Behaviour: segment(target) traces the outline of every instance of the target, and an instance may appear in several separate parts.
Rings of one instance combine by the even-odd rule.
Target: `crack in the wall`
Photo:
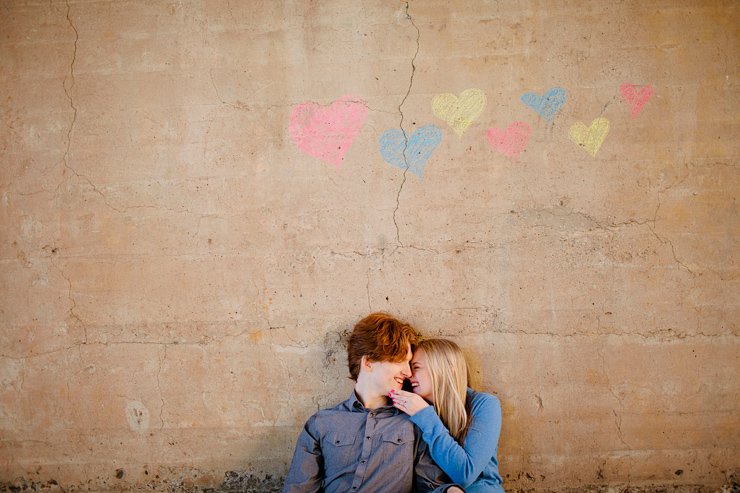
[[[403,248],[417,250],[417,251],[430,252],[436,254],[434,255],[439,255],[439,251],[433,248],[429,247],[423,247],[411,244],[407,245],[402,245]],[[451,252],[459,253],[457,248],[453,248],[448,251]]]
[[[160,376],[162,369],[163,361],[166,357],[167,344],[163,344],[163,357],[159,357],[159,362],[158,371],[156,377],[157,385],[157,389],[159,393],[161,403],[159,415],[160,423],[160,431],[164,432],[164,423],[163,414],[165,403],[161,386]]]
[[[628,332],[605,332],[600,327],[596,330],[562,333],[538,330],[530,331],[523,329],[511,330],[511,326],[501,321],[496,310],[491,307],[464,307],[453,307],[448,311],[479,311],[483,313],[492,313],[498,326],[496,333],[500,335],[517,336],[542,337],[554,339],[579,339],[608,336],[613,338],[630,339],[639,339],[647,343],[658,341],[674,344],[681,344],[687,342],[694,344],[708,343],[717,344],[734,344],[739,336],[733,330],[737,325],[728,322],[729,328],[724,332],[716,333],[695,332],[691,333],[677,334],[674,329],[661,329],[644,333]],[[16,361],[22,361],[80,348],[82,346],[101,346],[108,347],[137,345],[142,346],[165,346],[169,344],[176,344],[180,346],[201,346],[222,343],[224,339],[238,339],[249,335],[254,331],[246,331],[236,334],[227,334],[222,338],[214,337],[207,340],[179,341],[171,340],[137,341],[92,341],[82,342],[60,347],[52,350],[17,356],[0,352],[0,358]],[[309,345],[304,341],[296,340],[286,331],[285,336],[291,341],[293,345],[282,347],[292,347],[305,348]],[[287,326],[273,326],[268,324],[264,330],[272,332],[279,330],[287,331]],[[609,389],[616,401],[623,402]],[[603,373],[607,377],[606,370],[602,368]],[[604,364],[602,353],[602,365]]]
[[[665,187],[664,189],[657,192],[656,196],[658,203],[653,216],[652,226],[648,224],[648,227],[653,235],[663,244],[667,244],[670,248],[675,262],[680,266],[684,268],[694,277],[697,275],[691,269],[678,259],[673,243],[669,239],[660,237],[654,229],[654,228],[658,221],[658,214],[662,204],[661,199],[661,195],[667,193],[671,188],[684,182],[692,172],[690,168],[686,174],[686,175]]]
[[[601,112],[598,114],[597,118],[601,117],[608,107],[613,101],[617,99],[618,96],[615,95],[606,102],[602,108]],[[597,93],[598,91],[598,86],[596,89]]]
[[[271,346],[276,345],[272,342],[273,340],[275,331],[281,330],[286,332],[284,334],[293,344],[293,346],[277,346],[284,347],[294,347],[305,348],[309,346],[305,341],[301,340],[295,340],[286,329],[288,328],[284,325],[278,326],[274,326],[269,320],[265,320],[267,328],[262,330],[267,330],[271,337]]]
[[[588,37],[584,36],[581,38],[587,41],[587,53],[584,53],[582,50],[574,55],[577,75],[577,80],[582,80],[581,73],[581,62],[587,62],[591,54],[592,50],[591,37],[592,39],[593,29],[590,29]]]
[[[538,408],[540,411],[544,410],[544,405],[543,400],[541,396],[541,390],[538,394],[534,394],[535,400],[536,398]]]
[[[114,209],[123,214],[127,213],[129,210],[138,209],[155,209],[153,210],[163,209],[176,214],[186,214],[194,216],[199,222],[206,218],[238,218],[243,217],[239,214],[215,214],[217,213],[204,214],[198,213],[185,208],[176,209],[168,206],[146,205],[133,205],[129,206],[125,206],[121,209]]]
[[[617,429],[617,433],[620,440],[622,444],[628,448],[629,450],[633,450],[631,446],[625,442],[621,428],[621,418],[616,411],[617,410],[613,410],[613,413],[615,417],[615,422]]]
[[[370,269],[368,269],[366,273],[366,288],[368,305],[369,313],[373,313],[372,304],[371,304],[370,283]]]
[[[671,329],[666,329],[645,333],[623,332],[585,331],[578,332],[562,333],[543,331],[509,330],[509,326],[497,319],[497,323],[501,327],[495,332],[501,335],[543,337],[558,339],[578,339],[609,336],[613,338],[640,339],[649,342],[657,340],[676,344],[689,341],[695,344],[702,343],[735,343],[738,337],[732,330],[720,333],[708,333],[698,332],[690,334],[677,334]],[[172,343],[160,340],[155,341],[110,341],[104,342],[92,341],[60,347],[52,350],[19,356],[0,353],[0,358],[17,361],[21,361],[76,349],[82,345],[111,347],[129,345],[154,346],[160,346]],[[289,347],[305,348],[309,345],[302,341],[297,341],[286,333],[286,337],[295,345]],[[175,342],[179,346],[204,346],[204,341],[191,341],[189,342]],[[454,310],[480,310],[484,312],[490,312],[491,308],[483,307],[478,308],[464,307],[455,307]],[[287,330],[286,326],[269,326],[266,331]],[[248,331],[239,334],[223,336],[230,338],[236,338],[248,336]],[[218,344],[223,341],[218,338],[212,338],[206,344]]]
[[[603,342],[599,351],[601,358],[601,369],[605,379],[606,379],[606,387],[610,394],[616,399],[619,404],[620,408],[624,409],[625,407],[624,403],[621,398],[617,394],[612,387],[607,367]],[[625,441],[623,431],[622,433],[621,424],[622,419],[616,409],[612,409],[615,418],[615,422],[618,437],[622,444],[630,450],[633,448]],[[603,337],[600,331],[600,320],[597,328],[598,336]]]
[[[622,408],[625,406],[621,398],[616,394],[612,388],[610,379],[606,367],[606,362],[604,354],[603,344],[600,351],[601,360],[602,364],[602,372],[606,381],[606,385],[609,392],[617,401]]]
[[[295,409],[295,404],[293,400],[293,394],[292,389],[294,384],[293,377],[289,367],[275,349],[274,338],[274,334],[271,326],[270,329],[270,348],[275,359],[277,360],[287,376],[288,384],[286,393],[288,398],[287,403],[287,409]],[[275,416],[273,426],[276,425],[285,406],[281,406]]]
[[[600,353],[602,365],[602,372],[606,381],[606,386],[609,392],[617,401],[622,409],[624,408],[624,404],[622,400],[614,391],[611,385],[611,381],[607,370],[603,344],[600,349]],[[615,408],[612,411],[615,417],[615,424],[617,428],[617,434],[622,444],[624,444],[627,448],[631,450],[631,447],[625,442],[622,430],[621,429],[621,416],[617,412]]]
[[[77,347],[77,345],[73,345],[69,346],[66,346],[55,349],[49,351],[41,352],[19,356],[13,356],[8,354],[0,353],[0,358],[4,358],[17,361],[24,361],[28,359],[44,356],[46,356],[64,351],[68,351]]]
[[[230,16],[236,25],[238,22],[233,13],[233,12],[230,0],[227,0],[227,9],[229,13]]]
[[[562,208],[567,211],[563,214],[556,214],[555,209],[531,209],[516,211],[511,211],[519,214],[527,213],[548,214],[554,217],[565,217],[576,216],[581,217],[592,224],[592,229],[599,229],[608,232],[612,232],[623,227],[633,225],[643,226],[647,227],[653,236],[662,244],[667,245],[671,249],[673,260],[678,266],[687,270],[692,276],[696,276],[696,273],[679,259],[674,246],[670,240],[659,235],[655,230],[655,226],[658,221],[657,216],[661,205],[660,194],[665,192],[675,184],[674,184],[657,194],[658,203],[652,219],[638,220],[632,219],[618,223],[613,222],[606,224],[591,216],[583,212]]]
[[[265,118],[270,111],[277,109],[283,110],[296,108],[295,106],[303,104],[316,104],[324,106],[314,101],[307,100],[282,104],[272,104],[264,107],[262,102],[245,102],[237,99],[236,103],[230,103],[222,99],[211,76],[211,81],[218,98],[223,105],[230,106],[237,109],[255,112],[260,112],[258,116]],[[351,100],[346,101],[363,104],[369,111],[384,114],[393,115],[397,114],[397,110],[391,111],[371,106],[367,101]],[[251,96],[268,87],[266,86],[251,94]]]
[[[729,339],[735,339],[739,336],[730,330],[720,333],[708,333],[700,332],[680,334],[676,334],[672,328],[658,330],[644,333],[628,332],[612,332],[599,330],[595,331],[576,331],[565,333],[560,333],[548,331],[530,331],[522,329],[508,330],[511,326],[499,321],[501,328],[496,331],[498,334],[507,335],[545,337],[564,339],[576,339],[608,336],[611,337],[634,338],[639,338],[645,341],[677,342],[690,340],[695,341],[709,342],[713,343],[719,340],[728,342]],[[480,310],[485,310],[484,306]]]
[[[406,165],[403,174],[403,178],[396,197],[396,206],[393,212],[393,220],[396,230],[396,240],[399,245],[404,246],[400,239],[400,229],[396,217],[398,211],[400,207],[400,196],[405,183],[407,179],[407,174],[409,165],[406,153],[409,139],[407,134],[403,127],[404,117],[402,108],[411,91],[416,68],[415,63],[420,47],[420,31],[409,12],[409,5],[407,1],[406,6],[406,18],[410,21],[412,26],[416,29],[417,34],[416,41],[416,50],[411,62],[412,69],[408,88],[406,93],[398,108],[400,115],[400,121],[399,126],[404,136],[404,147],[403,154]]]
[[[8,354],[0,353],[0,358],[4,358],[17,361],[23,361],[34,358],[45,356],[75,349],[81,346],[104,346],[108,347],[128,345],[157,346],[166,346],[169,342],[158,341],[145,342],[143,341],[123,341],[109,342],[88,341],[57,348],[52,350],[19,356],[13,356]],[[170,342],[182,346],[203,346],[203,341],[194,341],[192,342]]]
[[[23,387],[25,382],[26,368],[26,363],[25,359],[26,358],[22,359],[22,367],[20,373],[21,376],[20,381],[18,387],[18,392],[21,393],[23,392]]]
[[[68,0],[66,0],[66,18],[71,28],[74,32],[75,36],[73,47],[73,52],[68,74],[63,81],[63,90],[69,101],[70,106],[73,111],[73,115],[71,123],[67,133],[66,149],[63,158],[64,165],[76,174],[76,172],[69,166],[68,161],[71,145],[71,134],[75,125],[78,111],[74,104],[74,101],[71,92],[74,87],[75,83],[74,66],[76,61],[77,51],[77,45],[79,38],[79,33],[70,17],[70,12],[71,8]],[[71,78],[71,83],[68,89],[67,85],[68,78]]]
[[[72,59],[69,66],[69,70],[63,81],[63,90],[68,100],[73,113],[71,122],[66,134],[66,147],[62,159],[64,166],[72,172],[73,176],[76,176],[86,181],[95,192],[100,195],[106,205],[114,211],[122,212],[109,204],[105,196],[92,182],[88,177],[80,173],[69,164],[69,155],[71,151],[72,137],[78,114],[78,110],[74,102],[72,91],[75,85],[75,74],[74,69],[76,61],[79,37],[79,33],[70,16],[71,7],[68,0],[65,0],[66,10],[65,17],[70,27],[74,32],[75,37],[73,45],[73,50]],[[56,188],[56,192],[69,178],[63,180]],[[68,80],[70,82],[68,87]]]
[[[236,108],[241,109],[245,108],[245,104],[237,100],[237,104],[227,103],[221,96],[213,76],[213,67],[209,71],[211,83],[213,87],[217,97],[222,104]]]
[[[38,190],[29,192],[24,192],[4,191],[3,193],[3,197],[8,196],[12,196],[27,197],[37,195],[43,193],[49,193],[48,190],[42,189]],[[8,184],[12,186],[12,183]]]
[[[74,319],[82,326],[84,335],[83,342],[82,340],[81,344],[87,344],[88,338],[88,332],[87,327],[84,321],[74,311],[76,307],[76,302],[72,294],[72,286],[71,281],[65,274],[61,268],[54,262],[53,258],[49,258],[50,262],[63,278],[64,278],[68,285],[68,298],[72,305],[69,309],[69,315]]]
[[[661,243],[669,246],[674,260],[679,266],[687,270],[692,276],[696,276],[696,273],[690,268],[678,259],[676,252],[675,247],[671,241],[658,235],[650,224],[646,224],[648,228],[658,241]]]
[[[72,399],[72,395],[73,395],[70,384],[70,380],[69,376],[66,380],[66,396],[68,404],[72,410],[72,415],[82,415],[78,412],[75,404],[75,400]],[[77,345],[77,350],[79,361],[81,364],[85,359],[82,352],[82,345]],[[76,377],[83,371],[88,368],[83,368],[83,369],[71,376],[74,378]]]
[[[442,251],[429,247],[424,247],[412,244],[396,246],[389,250],[385,247],[369,247],[366,252],[362,252],[355,250],[343,252],[339,252],[332,250],[317,250],[315,256],[322,256],[337,257],[349,260],[353,260],[375,258],[381,260],[385,258],[387,252],[388,257],[394,255],[396,251],[404,249],[432,253],[436,255],[452,253],[459,254],[466,248],[455,246]],[[481,247],[476,248],[496,248],[493,244],[488,243]]]

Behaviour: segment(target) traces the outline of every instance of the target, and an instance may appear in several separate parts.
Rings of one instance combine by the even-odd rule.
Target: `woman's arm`
[[[501,427],[501,408],[498,400],[494,395],[476,392],[471,411],[472,420],[464,441],[464,446],[460,446],[452,437],[431,406],[427,406],[410,415],[410,419],[422,430],[422,437],[428,446],[432,457],[437,464],[454,482],[466,487],[475,482],[485,467],[496,453]],[[406,399],[405,394],[400,397],[404,400],[413,400],[412,398]],[[401,406],[395,406],[402,410]]]

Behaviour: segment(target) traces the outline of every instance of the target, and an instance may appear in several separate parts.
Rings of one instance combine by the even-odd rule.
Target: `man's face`
[[[386,395],[392,390],[401,390],[403,385],[404,380],[411,377],[410,362],[413,355],[409,346],[407,354],[401,362],[370,362],[372,368],[371,375],[371,380],[377,392],[382,395]]]

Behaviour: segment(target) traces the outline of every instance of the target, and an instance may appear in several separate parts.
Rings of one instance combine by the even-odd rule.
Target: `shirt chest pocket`
[[[332,467],[343,468],[352,463],[356,462],[356,455],[357,451],[354,446],[356,439],[356,435],[347,433],[335,432],[331,432],[326,435],[324,442],[325,467]]]
[[[410,430],[396,430],[398,431],[387,432],[382,435],[383,447],[383,456],[386,461],[407,461],[410,465],[413,461],[414,447],[414,433]]]

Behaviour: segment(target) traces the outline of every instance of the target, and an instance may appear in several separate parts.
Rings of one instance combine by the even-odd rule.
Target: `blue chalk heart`
[[[558,87],[554,87],[548,91],[541,97],[534,93],[526,93],[520,98],[524,104],[530,107],[549,122],[560,109],[567,99],[567,94],[565,90]]]
[[[423,169],[428,159],[442,140],[442,130],[434,125],[422,126],[414,132],[409,139],[401,129],[386,130],[379,141],[379,150],[384,160],[389,163],[402,169],[407,169],[422,178]]]

